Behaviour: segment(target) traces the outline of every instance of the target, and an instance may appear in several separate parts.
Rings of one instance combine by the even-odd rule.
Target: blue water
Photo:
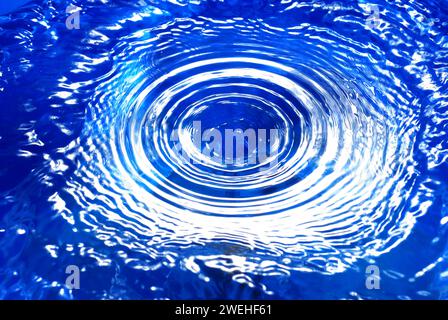
[[[447,228],[448,212],[448,2],[444,1],[311,1],[275,0],[81,1],[1,1],[0,15],[0,298],[7,299],[444,299],[448,298]],[[203,153],[214,148],[211,140],[195,143],[197,134],[206,129],[222,133],[229,129],[266,129],[265,145],[252,150],[247,139],[243,155],[229,154],[230,163]],[[67,286],[67,266],[80,268],[79,289]],[[366,286],[368,265],[377,268],[379,288]],[[250,164],[250,149],[259,161]]]

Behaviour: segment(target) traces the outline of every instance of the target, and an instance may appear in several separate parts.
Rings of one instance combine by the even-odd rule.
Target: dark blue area
[[[13,2],[9,2],[3,1],[5,2],[0,3],[0,14],[5,14],[11,12],[15,10],[21,6],[31,1],[29,0],[16,0]]]

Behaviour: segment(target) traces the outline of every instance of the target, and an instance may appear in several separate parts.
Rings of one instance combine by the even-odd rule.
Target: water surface
[[[408,299],[447,298],[446,270],[448,82],[448,14],[444,1],[200,1],[103,1],[30,1],[0,6],[0,210],[0,297],[6,299],[97,299],[101,298],[150,299],[230,298],[235,299]],[[209,128],[223,133],[227,129],[275,130],[253,154],[260,162],[248,163],[248,156],[231,163],[203,155],[212,149],[211,140],[195,144],[196,135]],[[72,265],[81,268],[80,290],[66,287],[66,267]],[[380,289],[366,287],[366,267],[373,265],[380,269]],[[180,145],[189,162],[175,150]]]

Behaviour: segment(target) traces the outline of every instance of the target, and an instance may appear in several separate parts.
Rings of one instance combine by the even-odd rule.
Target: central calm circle
[[[186,110],[179,118],[175,125],[176,134],[171,135],[171,148],[181,151],[183,159],[192,161],[194,164],[202,166],[201,170],[209,170],[213,172],[219,170],[224,174],[237,175],[250,173],[251,170],[260,169],[271,166],[277,161],[280,154],[284,149],[285,145],[284,133],[288,131],[290,123],[276,106],[262,99],[242,94],[238,95],[235,94],[215,97],[201,101]]]

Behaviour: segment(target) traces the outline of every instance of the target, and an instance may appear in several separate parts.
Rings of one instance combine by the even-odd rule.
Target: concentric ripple
[[[424,209],[411,203],[419,194],[419,186],[416,182],[415,137],[417,133],[418,102],[394,74],[381,72],[381,60],[375,65],[367,62],[379,56],[378,47],[339,36],[339,42],[333,41],[336,32],[308,25],[275,27],[264,21],[238,18],[219,21],[202,17],[194,19],[179,19],[123,37],[112,51],[113,67],[109,73],[101,77],[88,109],[88,117],[77,154],[81,157],[76,175],[67,188],[82,208],[80,219],[95,229],[101,239],[127,245],[156,257],[170,256],[202,259],[210,266],[245,272],[268,273],[276,269],[318,270],[326,273],[340,272],[359,258],[380,255],[400,243],[410,232],[418,216],[424,213]],[[266,156],[256,163],[240,162],[224,163],[210,154],[212,140],[196,144],[202,130],[249,129],[276,130],[266,138]],[[95,33],[107,32],[106,28]]]
[[[385,0],[381,1],[283,0],[101,0],[22,0],[0,5],[0,268],[0,299],[196,299],[200,298],[349,299],[444,298],[448,292],[446,267],[448,208],[448,12],[442,0]],[[366,268],[374,263],[381,271],[381,290],[369,290],[366,285]],[[81,290],[66,288],[67,266],[78,266],[81,273]]]

